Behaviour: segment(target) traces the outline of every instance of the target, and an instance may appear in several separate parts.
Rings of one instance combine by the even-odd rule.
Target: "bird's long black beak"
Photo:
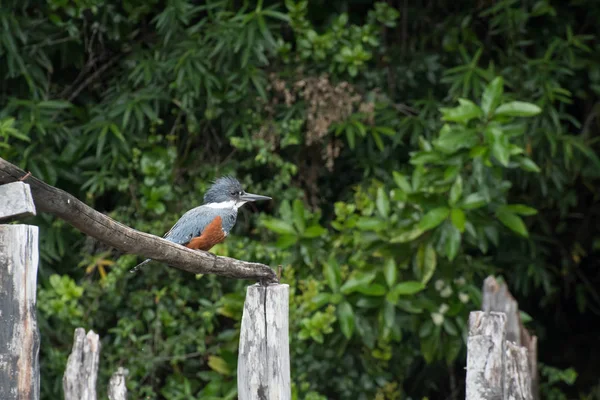
[[[269,200],[273,199],[271,197],[254,194],[248,193],[244,193],[244,194],[240,196],[240,199],[247,202],[251,202],[265,200]]]

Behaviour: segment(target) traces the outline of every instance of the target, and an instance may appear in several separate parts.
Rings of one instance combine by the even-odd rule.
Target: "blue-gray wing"
[[[169,231],[165,234],[164,238],[175,243],[183,245],[188,243],[192,238],[200,236],[208,224],[210,224],[218,215],[218,209],[216,209],[204,206],[199,206],[188,211],[183,215]]]

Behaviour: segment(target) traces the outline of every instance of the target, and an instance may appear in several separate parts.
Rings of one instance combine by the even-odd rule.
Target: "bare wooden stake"
[[[507,318],[507,327],[506,340],[513,342],[519,346],[523,346],[528,349],[528,363],[530,371],[531,384],[533,397],[535,399],[539,398],[537,366],[537,337],[530,334],[521,321],[519,310],[518,303],[509,291],[505,283],[498,282],[492,275],[485,279],[483,286],[483,293],[482,310],[488,312],[502,312],[506,314]]]
[[[96,389],[98,370],[99,366],[100,346],[99,336],[90,330],[86,336],[84,328],[76,328],[74,336],[74,341],[72,351],[68,359],[66,369],[63,378],[63,387],[65,400],[96,400],[97,396]]]
[[[291,395],[289,347],[289,286],[285,283],[265,286],[258,285],[248,286],[241,326],[238,360],[238,390],[239,400],[289,400]]]
[[[506,316],[502,313],[487,313],[479,311],[470,313],[469,320],[469,327],[466,382],[466,400],[503,400],[503,382],[504,366],[503,362],[504,356],[503,348],[506,335]]]
[[[108,387],[108,394],[109,400],[126,400],[127,398],[126,377],[129,372],[126,368],[119,367],[117,371],[111,376]]]
[[[25,225],[0,225],[0,400],[39,400],[39,369],[38,356],[40,343],[36,315],[36,289],[38,262],[38,227]],[[20,212],[26,208],[4,203],[0,205],[0,210],[4,209],[5,215],[11,215],[5,211],[9,208],[14,212]],[[7,193],[4,187],[0,185],[0,190],[4,189],[3,193]]]
[[[7,183],[9,184],[0,185],[0,222],[4,222],[14,219],[37,215],[33,199],[29,185],[22,182]]]
[[[532,400],[531,379],[529,368],[527,349],[524,347],[518,346],[511,342],[506,341],[505,346],[505,365],[504,388],[504,400]]]

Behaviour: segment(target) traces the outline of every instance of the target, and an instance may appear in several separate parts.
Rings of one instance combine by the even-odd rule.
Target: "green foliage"
[[[251,191],[273,196],[273,203],[243,208],[231,238],[211,250],[218,254],[283,266],[283,281],[290,285],[290,336],[294,399],[317,400],[325,398],[395,400],[439,397],[462,379],[468,312],[481,306],[480,281],[489,274],[503,275],[540,340],[542,398],[592,398],[597,391],[596,360],[587,360],[563,330],[600,313],[597,267],[598,182],[600,167],[598,155],[600,68],[597,58],[599,5],[590,1],[513,1],[412,3],[400,2],[212,1],[124,2],[51,0],[47,2],[11,1],[0,7],[0,72],[5,82],[0,92],[0,155],[137,230],[163,235],[184,211],[199,204],[212,177],[235,173]],[[136,275],[126,272],[140,260],[84,238],[61,221],[38,215],[42,241],[38,298],[41,334],[42,398],[61,398],[61,378],[75,327],[93,329],[102,336],[101,395],[110,374],[121,364],[130,370],[128,385],[133,399],[236,399],[236,355],[246,282],[186,274],[153,263]],[[581,336],[597,347],[596,339],[583,328]],[[551,365],[573,365],[574,369],[558,370]]]

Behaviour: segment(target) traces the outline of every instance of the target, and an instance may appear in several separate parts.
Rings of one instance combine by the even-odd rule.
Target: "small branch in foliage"
[[[170,266],[195,274],[212,274],[240,279],[255,279],[265,283],[278,281],[274,270],[263,264],[243,261],[227,257],[217,256],[211,253],[197,250],[192,250],[154,235],[141,232],[120,223],[88,206],[67,192],[49,185],[34,177],[30,176],[25,180],[30,186],[36,208],[39,212],[50,213],[62,219],[80,231],[106,244],[126,253],[135,254],[168,264]],[[23,170],[1,158],[0,159],[0,185],[17,181],[27,174]]]

